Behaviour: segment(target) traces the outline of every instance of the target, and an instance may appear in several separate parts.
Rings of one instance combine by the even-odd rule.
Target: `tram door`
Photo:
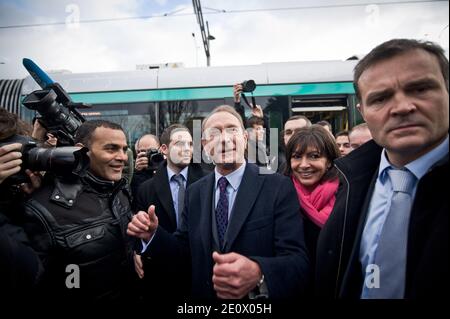
[[[321,95],[319,96],[293,96],[291,99],[291,107],[292,115],[303,115],[310,119],[313,124],[323,120],[327,121],[332,125],[333,131],[333,135],[340,131],[349,128],[349,111],[350,107],[347,95]]]

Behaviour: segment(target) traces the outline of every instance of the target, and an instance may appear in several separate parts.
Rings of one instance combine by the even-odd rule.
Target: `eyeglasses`
[[[222,130],[221,130],[217,128],[210,128],[206,130],[205,131],[203,135],[205,139],[216,139],[220,137],[223,133],[224,131],[227,136],[235,136],[242,132],[242,130],[238,127],[229,127]]]

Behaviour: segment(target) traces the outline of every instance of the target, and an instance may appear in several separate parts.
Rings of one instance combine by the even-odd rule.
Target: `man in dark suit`
[[[156,172],[153,178],[146,181],[139,187],[135,202],[136,211],[147,211],[150,205],[154,205],[160,226],[170,233],[174,233],[180,223],[180,216],[184,202],[185,188],[205,175],[199,164],[191,163],[193,150],[192,137],[188,128],[179,124],[173,124],[164,130],[160,139],[161,143],[160,152],[166,156],[166,162],[162,164]],[[171,266],[148,258],[143,258],[141,267],[140,257],[136,256],[136,266],[138,274],[144,281],[143,295],[147,297],[155,297],[160,298],[164,296],[176,297],[186,295],[190,283],[189,276],[189,270],[173,269],[169,271]],[[172,286],[176,283],[179,291],[173,291]],[[183,185],[181,186],[176,178],[181,178]],[[164,272],[165,276],[153,276],[153,274],[160,274]],[[150,275],[144,276],[145,272]]]
[[[373,139],[334,163],[341,173],[342,182],[332,214],[321,232],[317,248],[316,291],[320,297],[340,298],[387,299],[416,298],[449,299],[449,247],[448,243],[449,223],[448,178],[449,134],[449,84],[448,61],[442,48],[432,43],[406,39],[396,39],[384,43],[372,50],[355,68],[354,82],[357,95],[360,101],[359,109],[371,132]]]
[[[302,293],[307,284],[309,269],[309,265],[303,237],[303,227],[299,212],[299,206],[295,191],[288,178],[277,174],[260,175],[256,166],[245,162],[244,156],[247,138],[241,118],[231,106],[219,106],[203,121],[202,132],[202,142],[205,150],[215,163],[215,171],[192,185],[187,191],[181,226],[174,235],[159,227],[154,205],[150,207],[147,212],[141,211],[134,216],[128,227],[128,234],[142,239],[145,244],[143,255],[163,260],[168,264],[189,261],[192,266],[192,297],[197,298],[235,298],[253,297],[259,295],[277,299],[295,297]]]
[[[176,190],[178,185],[174,180],[176,175],[182,174],[185,188],[205,175],[203,171],[198,164],[191,163],[193,150],[192,143],[192,136],[187,127],[179,124],[174,124],[165,129],[160,138],[161,144],[161,153],[165,155],[166,161],[156,172],[153,178],[140,185],[135,199],[136,203],[136,211],[147,211],[150,205],[155,205],[157,216],[159,220],[159,225],[172,234],[177,229],[178,219],[177,215],[182,213],[178,211],[178,201],[175,203],[174,195],[172,189]]]

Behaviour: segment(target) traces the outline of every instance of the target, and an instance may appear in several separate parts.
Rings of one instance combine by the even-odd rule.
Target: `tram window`
[[[128,143],[132,143],[144,134],[148,133],[152,134],[156,134],[156,103],[119,103],[117,104],[95,104],[92,108],[80,110],[83,116],[88,120],[98,119],[107,120],[121,125],[127,136]]]
[[[292,113],[295,115],[305,115],[310,119],[312,123],[316,123],[322,120],[328,121],[332,126],[334,133],[348,128],[348,95],[322,95],[320,96],[298,96],[292,97],[291,101]]]
[[[175,123],[179,123],[187,126],[191,131],[193,127],[193,120],[201,120],[207,116],[215,107],[225,104],[224,99],[212,99],[210,100],[196,100],[174,101],[167,101],[159,102],[159,134],[161,134],[165,128]]]

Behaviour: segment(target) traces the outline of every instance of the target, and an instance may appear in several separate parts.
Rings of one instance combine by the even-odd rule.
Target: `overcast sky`
[[[190,0],[0,0],[0,79],[11,78],[22,78],[28,75],[20,62],[25,56],[32,59],[45,70],[69,70],[73,73],[135,70],[137,64],[151,64],[182,62],[185,67],[207,66],[199,28]],[[205,20],[209,22],[210,33],[217,39],[210,42],[212,66],[256,64],[271,62],[315,60],[342,60],[356,54],[362,55],[378,44],[388,39],[401,37],[433,40],[449,50],[449,1],[381,0],[376,1],[356,0],[338,1],[318,0],[201,0]],[[107,22],[84,22],[102,19],[113,19]],[[152,17],[148,18],[124,19],[132,17]]]

